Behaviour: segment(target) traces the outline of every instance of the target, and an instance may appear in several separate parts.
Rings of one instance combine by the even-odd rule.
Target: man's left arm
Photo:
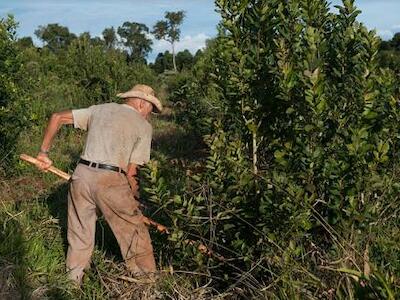
[[[130,157],[128,166],[127,171],[127,177],[132,190],[136,198],[139,198],[139,183],[137,179],[138,166],[142,166],[149,162],[150,158],[151,143],[152,137],[152,128],[150,128],[149,131],[139,137],[136,144]]]
[[[135,198],[139,198],[139,187],[138,182],[136,178],[137,172],[137,165],[134,163],[130,163],[128,166],[127,170],[127,174],[126,176],[127,178],[132,191],[135,197]]]
[[[37,167],[45,171],[52,165],[52,161],[49,159],[48,154],[55,136],[62,125],[70,124],[74,123],[72,111],[68,110],[70,111],[65,111],[53,113],[50,119],[47,127],[45,131],[43,141],[40,150],[39,155],[38,153],[37,158],[40,162]]]

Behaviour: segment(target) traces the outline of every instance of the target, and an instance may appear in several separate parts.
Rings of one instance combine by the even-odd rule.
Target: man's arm
[[[132,191],[135,197],[138,198],[139,198],[139,187],[138,183],[136,179],[137,171],[137,165],[133,163],[130,163],[128,166],[127,171],[127,175],[126,175]]]
[[[39,154],[37,155],[37,159],[41,162],[37,166],[38,168],[46,171],[52,164],[52,162],[48,156],[48,151],[50,150],[53,140],[59,129],[62,125],[69,124],[73,124],[73,118],[72,111],[63,111],[61,112],[53,113],[50,119],[44,134],[43,142],[42,143]]]

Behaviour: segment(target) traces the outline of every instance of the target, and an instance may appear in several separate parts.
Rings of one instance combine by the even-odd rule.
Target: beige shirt
[[[150,160],[150,153],[152,134],[152,127],[149,122],[145,119],[132,107],[126,104],[108,103],[106,104],[96,105],[83,109],[72,110],[75,128],[79,128],[88,132],[84,149],[81,157],[87,160],[126,168],[129,163],[134,163],[141,166]]]

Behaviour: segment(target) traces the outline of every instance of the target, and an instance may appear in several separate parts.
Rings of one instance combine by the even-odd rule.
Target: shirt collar
[[[127,104],[123,104],[121,105],[130,109],[139,114],[141,118],[145,121],[150,124],[148,120],[143,117],[140,112],[133,107]]]
[[[122,104],[122,106],[126,107],[133,110],[138,113],[140,114],[140,112],[133,107],[127,104]]]

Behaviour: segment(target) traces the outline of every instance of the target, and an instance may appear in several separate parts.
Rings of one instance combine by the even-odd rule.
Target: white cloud
[[[186,35],[182,37],[180,41],[176,43],[176,51],[178,52],[187,49],[192,53],[194,54],[196,51],[205,47],[206,40],[211,38],[210,37],[204,33],[198,33],[200,34],[192,35]],[[153,46],[153,53],[157,55],[159,52],[163,52],[167,50],[171,52],[171,46],[167,41],[161,40],[162,41],[155,40]]]

